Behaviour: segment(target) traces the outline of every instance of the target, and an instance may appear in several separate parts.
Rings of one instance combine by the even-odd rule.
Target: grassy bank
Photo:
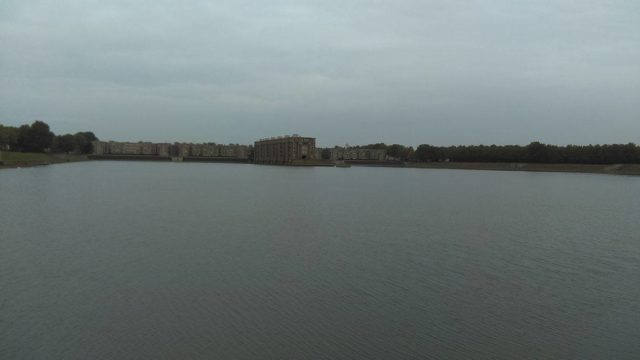
[[[600,173],[601,174],[628,175],[640,175],[640,164],[550,164],[528,163],[478,163],[435,162],[431,163],[407,163],[405,167],[440,169],[456,169],[479,170],[519,171],[554,172]]]
[[[31,153],[11,152],[1,151],[0,154],[0,168],[12,168],[23,167],[38,166],[61,163],[81,161],[87,160],[87,155],[63,154]]]

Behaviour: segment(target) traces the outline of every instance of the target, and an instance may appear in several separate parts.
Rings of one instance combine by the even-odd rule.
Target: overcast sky
[[[257,138],[295,133],[317,137],[319,146],[380,142],[409,144],[525,144],[533,140],[560,144],[615,143],[640,142],[640,0],[550,0],[528,1],[500,0],[343,1],[331,0],[209,1],[1,0],[0,5],[0,124],[17,125],[39,119],[48,122],[55,133],[93,130],[100,139],[251,143]]]

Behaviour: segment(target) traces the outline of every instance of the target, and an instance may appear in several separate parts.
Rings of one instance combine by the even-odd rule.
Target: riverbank
[[[222,157],[201,157],[197,156],[175,157],[151,155],[119,155],[110,154],[106,155],[89,155],[88,160],[105,160],[128,161],[163,161],[167,162],[171,161],[176,162],[192,162],[215,163],[242,163],[244,164],[253,163],[252,161],[246,158]],[[277,165],[288,166],[307,166],[311,167],[322,166],[334,166],[334,162],[329,160],[295,160],[285,164],[278,164]],[[275,165],[277,164],[266,164],[267,165]]]
[[[443,169],[480,170],[507,171],[556,172],[591,173],[619,175],[640,175],[640,164],[550,164],[528,163],[474,163],[452,162],[434,162],[430,163],[405,163],[405,167],[416,168]]]
[[[105,160],[128,161],[135,161],[174,162],[197,162],[220,163],[250,163],[250,159],[243,159],[231,157],[199,157],[195,156],[177,157],[153,155],[119,155],[110,154],[106,155],[88,155],[88,160]]]
[[[528,163],[492,163],[470,162],[441,162],[419,163],[392,161],[346,161],[349,165],[360,166],[395,167],[437,169],[482,170],[499,171],[561,172],[621,175],[633,175],[640,176],[640,164],[550,164]],[[1,151],[0,156],[0,169],[37,166],[71,162],[94,160],[127,160],[138,161],[142,160],[171,161],[171,157],[127,156],[103,156],[64,154],[26,153]],[[185,162],[225,162],[252,163],[245,159],[218,159],[184,158]],[[334,166],[333,162],[327,161],[308,161],[292,164],[299,166]]]
[[[89,159],[86,155],[66,154],[33,153],[27,153],[0,151],[0,169],[39,166],[71,162],[86,161]]]

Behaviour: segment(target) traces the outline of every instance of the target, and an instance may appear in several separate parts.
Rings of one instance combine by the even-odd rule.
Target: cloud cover
[[[0,6],[0,123],[19,124],[42,118],[57,132],[92,130],[101,138],[119,140],[249,142],[261,137],[293,133],[316,136],[320,145],[378,142],[413,144],[524,143],[534,140],[560,144],[640,141],[640,1],[553,0],[532,2],[451,0],[425,1],[225,1],[4,1]]]

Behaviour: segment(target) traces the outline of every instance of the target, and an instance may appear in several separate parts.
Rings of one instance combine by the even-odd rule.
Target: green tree
[[[416,161],[415,152],[414,148],[411,146],[405,148],[405,151],[403,155],[403,160],[406,161]]]
[[[49,130],[49,125],[41,121],[35,121],[31,126],[27,125],[22,125],[18,130],[18,134],[17,143],[23,152],[43,152],[47,149],[51,148],[54,136],[56,136]]]
[[[83,154],[87,154],[93,151],[92,141],[98,140],[98,139],[93,132],[79,132],[73,135],[75,142],[75,150]]]
[[[413,147],[407,147],[403,145],[398,144],[394,144],[387,147],[386,151],[388,156],[395,158],[395,159],[405,161],[412,160],[414,156],[414,151]]]
[[[529,144],[527,148],[528,161],[538,163],[544,163],[549,161],[550,155],[548,146],[542,143],[536,141]]]
[[[399,159],[401,156],[404,148],[405,147],[399,144],[394,144],[387,147],[387,155],[394,158]]]
[[[70,153],[76,149],[76,141],[74,135],[68,134],[63,135],[54,137],[53,146],[53,151],[58,152]]]
[[[367,149],[384,150],[388,150],[388,146],[384,143],[374,143],[376,144],[371,144],[363,146],[362,147]]]
[[[18,128],[10,126],[6,126],[0,125],[0,149],[4,148],[5,149],[11,149],[17,146],[18,132]]]
[[[415,157],[417,161],[422,162],[427,162],[438,161],[441,159],[441,155],[442,151],[437,147],[426,144],[423,144],[418,146],[415,152]]]
[[[330,160],[331,158],[331,150],[328,148],[323,148],[321,152],[321,159],[324,160]]]

